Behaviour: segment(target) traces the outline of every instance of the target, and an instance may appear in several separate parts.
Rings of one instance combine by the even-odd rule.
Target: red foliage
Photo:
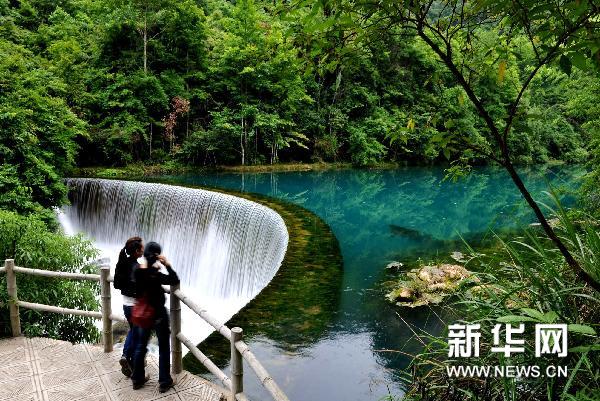
[[[174,129],[177,123],[178,117],[190,111],[190,104],[189,100],[176,96],[171,101],[171,106],[172,110],[163,120],[165,127],[165,135],[166,139],[172,142],[174,139]]]

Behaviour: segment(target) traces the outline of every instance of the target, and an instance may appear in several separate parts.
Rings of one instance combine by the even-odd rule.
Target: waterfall
[[[69,190],[70,205],[63,208],[59,219],[66,231],[83,233],[92,239],[105,255],[110,257],[113,270],[119,250],[130,236],[141,236],[145,242],[156,241],[162,245],[163,251],[180,277],[182,290],[224,323],[263,289],[275,275],[283,259],[288,244],[288,233],[282,218],[274,211],[257,203],[233,196],[210,191],[160,184],[111,180],[74,178],[66,180]],[[183,333],[198,343],[212,331],[207,324],[200,324],[201,319],[183,307]],[[117,292],[113,297],[113,309],[121,312],[121,299]]]

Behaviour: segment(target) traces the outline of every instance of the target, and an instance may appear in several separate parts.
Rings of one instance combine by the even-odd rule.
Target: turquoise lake
[[[407,265],[415,264],[419,258],[425,261],[447,256],[454,250],[462,250],[461,238],[475,245],[494,231],[515,229],[529,225],[534,219],[508,175],[498,168],[475,168],[469,176],[455,183],[444,180],[444,168],[412,167],[388,170],[333,170],[314,172],[247,173],[223,173],[162,177],[172,183],[217,187],[267,195],[300,205],[318,215],[328,224],[339,241],[343,260],[343,276],[333,320],[328,325],[328,329],[318,341],[308,344],[292,356],[279,347],[277,341],[262,335],[249,339],[250,347],[293,401],[358,401],[379,400],[387,395],[402,396],[403,387],[399,377],[411,358],[397,351],[416,352],[419,345],[410,340],[412,334],[403,321],[437,333],[445,327],[429,308],[401,309],[386,303],[383,283],[394,276],[384,267],[392,261],[399,261]],[[573,203],[574,197],[568,193],[578,186],[584,170],[578,167],[520,169],[521,176],[537,201],[550,202],[543,193],[550,186],[563,192],[564,204]],[[251,399],[261,400],[271,399],[246,367],[245,391]]]

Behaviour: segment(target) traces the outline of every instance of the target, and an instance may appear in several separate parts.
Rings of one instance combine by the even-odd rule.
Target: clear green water
[[[493,230],[500,231],[522,227],[534,221],[514,185],[502,170],[493,168],[476,168],[468,178],[456,183],[443,181],[443,168],[413,167],[390,170],[338,170],[334,171],[237,174],[210,174],[169,177],[169,181],[175,183],[209,186],[263,194],[300,205],[314,212],[328,223],[339,241],[344,263],[343,279],[336,302],[338,307],[321,338],[292,352],[268,336],[256,336],[250,339],[250,346],[291,399],[298,401],[319,401],[332,400],[355,401],[378,400],[387,394],[402,395],[400,372],[410,361],[410,357],[396,351],[415,352],[419,346],[410,340],[412,335],[403,320],[430,331],[442,330],[443,325],[429,309],[402,310],[385,303],[383,283],[393,277],[384,267],[391,261],[397,260],[409,265],[419,258],[429,260],[447,256],[452,250],[461,250],[460,237],[477,244]],[[543,193],[550,183],[556,188],[570,190],[578,186],[583,169],[575,167],[521,169],[522,176],[536,200],[547,201]],[[245,383],[245,391],[256,400],[270,399],[249,371]],[[566,203],[572,202],[573,198],[567,194],[563,198]]]

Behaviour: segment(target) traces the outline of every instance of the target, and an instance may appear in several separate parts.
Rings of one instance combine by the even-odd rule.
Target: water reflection
[[[464,180],[454,183],[443,181],[444,173],[441,168],[405,168],[393,170],[353,170],[248,174],[216,174],[170,177],[176,182],[233,189],[263,194],[301,205],[319,215],[331,228],[338,239],[344,262],[343,275],[336,296],[330,299],[335,306],[327,336],[308,346],[300,354],[286,355],[278,346],[288,335],[277,328],[252,341],[253,348],[267,357],[267,367],[275,377],[290,377],[284,388],[292,400],[302,401],[337,400],[377,400],[390,392],[397,395],[402,392],[398,377],[400,369],[406,367],[411,358],[396,351],[415,352],[419,345],[411,340],[412,334],[398,314],[407,322],[430,331],[439,330],[443,326],[432,309],[400,310],[384,302],[381,283],[388,279],[384,267],[390,261],[414,262],[418,257],[430,258],[438,252],[445,255],[461,246],[462,238],[475,243],[485,239],[492,229],[496,231],[508,230],[531,223],[534,219],[510,179],[502,170],[493,168],[478,168]],[[571,188],[577,186],[583,170],[576,167],[562,168],[525,169],[520,172],[535,199],[541,199],[550,182],[554,187]],[[257,383],[251,381],[246,385],[250,395],[258,399],[267,399]],[[328,305],[328,296],[323,296],[323,304]],[[299,313],[289,308],[286,313]]]

